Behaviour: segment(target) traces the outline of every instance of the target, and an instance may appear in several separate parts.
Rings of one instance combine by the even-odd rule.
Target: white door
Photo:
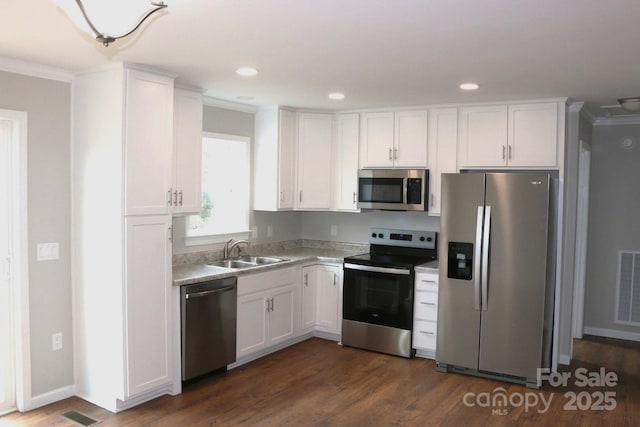
[[[302,329],[304,330],[314,328],[316,323],[316,303],[317,281],[317,266],[308,266],[303,268],[302,299]]]
[[[294,337],[296,330],[294,323],[294,313],[295,289],[293,285],[289,285],[271,291],[271,311],[269,314],[269,345],[273,345],[290,339]]]
[[[331,149],[332,131],[332,118],[330,114],[323,114],[301,113],[299,117],[298,150],[298,196],[296,208],[301,209],[329,209],[331,205],[331,199],[332,153]]]
[[[318,266],[318,291],[317,314],[317,325],[322,328],[337,332],[339,324],[339,315],[340,281],[338,267],[330,266]]]
[[[267,301],[269,293],[263,292],[238,297],[237,305],[237,340],[236,355],[237,359],[255,352],[267,346],[267,320],[269,305]]]
[[[336,118],[334,131],[335,183],[334,209],[338,210],[353,211],[359,211],[357,208],[358,176],[359,115],[356,112],[351,114],[339,114]]]
[[[12,122],[0,119],[0,199],[10,203],[0,203],[0,348],[3,348],[0,352],[0,415],[15,408],[15,395],[12,336],[12,301],[10,273],[10,232],[11,228],[10,223],[10,213],[9,208],[13,203],[11,196],[11,178],[10,174],[11,168],[11,144]]]
[[[428,125],[427,110],[420,110],[418,111],[404,111],[395,113],[395,124],[394,128],[395,134],[395,144],[393,153],[394,163],[394,167],[404,167],[427,168],[427,129]]]

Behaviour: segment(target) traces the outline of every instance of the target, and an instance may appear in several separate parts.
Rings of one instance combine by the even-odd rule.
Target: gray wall
[[[617,256],[619,250],[627,250],[640,251],[640,125],[617,125],[615,126],[595,126],[592,144],[590,186],[589,231],[588,242],[584,321],[585,327],[600,328],[617,331],[640,333],[640,327],[627,326],[614,323]],[[624,149],[621,144],[623,137],[633,137],[635,144],[632,149]]]
[[[28,112],[28,209],[30,333],[32,380],[32,397],[73,384],[73,352],[71,308],[70,235],[70,84],[4,72],[0,72],[0,108]],[[47,242],[60,242],[60,260],[36,262],[36,244]],[[63,349],[54,353],[51,349],[51,334],[63,332]]]

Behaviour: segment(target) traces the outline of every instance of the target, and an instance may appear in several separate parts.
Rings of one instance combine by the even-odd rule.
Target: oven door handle
[[[344,263],[344,269],[356,270],[370,272],[383,273],[401,275],[410,275],[411,271],[408,269],[396,268],[384,267],[380,267],[365,265],[354,264],[348,263]]]

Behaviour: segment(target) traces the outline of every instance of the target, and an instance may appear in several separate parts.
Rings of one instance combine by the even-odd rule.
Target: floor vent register
[[[62,414],[61,416],[81,426],[90,426],[95,425],[100,423],[100,421],[92,418],[86,415],[74,410],[75,411],[70,411]]]

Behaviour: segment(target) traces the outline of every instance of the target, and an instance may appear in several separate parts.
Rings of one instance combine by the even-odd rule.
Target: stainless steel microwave
[[[407,211],[426,211],[428,207],[427,199],[428,185],[428,170],[380,169],[363,169],[358,171],[358,207],[366,209],[396,210]]]

